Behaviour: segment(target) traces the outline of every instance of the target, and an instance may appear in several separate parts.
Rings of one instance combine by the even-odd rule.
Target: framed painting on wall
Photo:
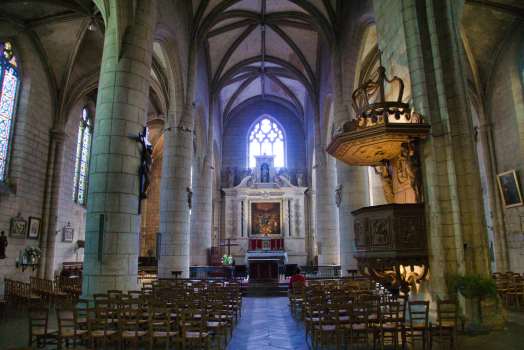
[[[256,203],[251,203],[251,233],[254,235],[280,235],[281,220],[280,215],[280,202],[258,202]]]
[[[70,226],[70,223],[68,223],[68,225],[64,227],[63,232],[63,237],[62,241],[65,242],[73,242],[74,235],[74,231],[73,227]]]
[[[30,217],[29,218],[29,222],[28,229],[27,238],[32,239],[39,239],[40,232],[41,220],[40,218]]]
[[[499,174],[497,176],[499,187],[504,204],[505,208],[509,208],[522,205],[524,204],[522,198],[521,192],[519,186],[518,181],[515,170],[510,170],[510,171]]]

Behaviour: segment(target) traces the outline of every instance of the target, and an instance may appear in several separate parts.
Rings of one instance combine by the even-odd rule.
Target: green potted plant
[[[458,292],[467,299],[472,300],[474,309],[473,318],[472,331],[475,332],[480,328],[483,322],[481,308],[481,301],[489,298],[493,300],[496,306],[498,303],[498,290],[496,284],[491,278],[478,274],[474,274],[466,276],[463,276],[459,274],[451,274],[446,277],[446,282],[449,294],[456,296]]]
[[[225,276],[227,279],[231,279],[233,274],[233,266],[232,268],[233,259],[231,255],[229,255],[225,254],[222,258],[222,267],[224,271],[225,275]]]

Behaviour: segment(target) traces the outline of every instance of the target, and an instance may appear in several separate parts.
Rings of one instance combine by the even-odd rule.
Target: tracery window
[[[87,180],[89,168],[90,150],[92,131],[92,124],[87,111],[84,107],[80,120],[78,135],[75,169],[73,192],[73,201],[75,201],[79,204],[85,204],[86,202]]]
[[[252,130],[249,137],[249,167],[255,167],[256,165],[255,155],[276,155],[274,166],[277,167],[285,167],[284,157],[285,159],[284,150],[284,135],[282,130],[280,130],[277,124],[269,119],[265,118],[255,125]]]
[[[16,99],[17,88],[18,84],[18,65],[16,57],[13,53],[11,44],[8,42],[0,42],[0,181],[4,181],[6,173],[6,165],[12,126],[13,116]]]

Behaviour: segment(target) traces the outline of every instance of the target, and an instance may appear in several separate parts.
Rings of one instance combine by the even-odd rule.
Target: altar
[[[302,265],[306,265],[307,256],[306,249],[306,226],[305,222],[306,212],[305,192],[307,187],[293,185],[290,180],[290,176],[284,168],[278,171],[274,167],[274,156],[261,155],[256,157],[256,167],[235,187],[221,189],[225,194],[225,239],[229,238],[239,245],[231,248],[231,254],[236,261],[245,261],[251,265],[252,259],[273,259],[280,265],[287,263]],[[269,269],[269,263],[264,265],[263,270]],[[256,269],[261,266],[258,261]]]

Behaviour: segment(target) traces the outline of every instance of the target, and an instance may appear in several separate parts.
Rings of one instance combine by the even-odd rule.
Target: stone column
[[[282,202],[283,210],[282,228],[283,232],[282,232],[284,237],[289,237],[289,208],[288,199],[284,198]]]
[[[312,261],[317,254],[316,227],[316,191],[312,190],[308,190],[307,194],[308,202],[309,226],[308,252],[309,258]]]
[[[327,160],[322,143],[320,132],[320,114],[318,105],[313,107],[315,115],[315,155],[316,163],[319,164],[316,168],[317,210],[317,241],[321,246],[318,256],[318,265],[338,265],[340,262],[340,237],[338,221],[338,209],[335,203],[335,190],[337,183],[336,172],[334,168],[334,160]]]
[[[507,255],[507,246],[505,230],[503,223],[502,205],[496,176],[497,171],[496,164],[496,158],[494,150],[492,129],[491,125],[484,125],[479,128],[484,156],[486,181],[489,200],[490,212],[494,214],[491,219],[492,225],[493,239],[496,270],[502,272],[509,271],[509,261]]]
[[[214,198],[213,201],[213,223],[212,228],[213,226],[212,239],[212,246],[214,247],[218,247],[220,242],[220,226],[221,228],[220,220],[221,202],[223,201],[219,198]]]
[[[138,213],[140,172],[142,160],[142,148],[136,139],[146,124],[147,105],[149,93],[149,83],[156,9],[156,0],[137,0],[133,26],[126,28],[120,52],[118,51],[117,18],[109,17],[105,35],[97,104],[97,112],[94,128],[88,193],[86,239],[83,285],[84,296],[105,292],[109,289],[126,290],[136,290],[139,244],[139,221],[140,217]],[[98,261],[99,226],[100,214],[105,214],[103,245],[103,261]]]
[[[296,232],[296,236],[301,238],[305,237],[304,222],[304,207],[303,198],[301,195],[301,198],[297,198],[295,201],[295,210]]]
[[[237,220],[236,224],[237,223],[236,227],[237,231],[236,237],[242,237],[243,219],[244,221],[243,214],[243,200],[241,199],[237,199],[237,203],[236,208],[237,212],[236,213]]]
[[[186,99],[184,112],[178,122],[172,118],[166,122],[166,126],[172,128],[165,133],[161,193],[160,225],[159,229],[162,234],[161,251],[161,256],[159,260],[158,277],[163,278],[171,277],[170,271],[175,270],[183,271],[181,277],[185,278],[189,277],[190,223],[189,208],[187,202],[187,188],[190,184],[190,172],[193,156],[193,133],[176,127],[185,127],[194,130],[194,111],[193,102],[195,98],[195,86],[197,58],[197,48],[195,43],[191,43],[189,48],[188,61]]]
[[[243,230],[243,236],[244,238],[248,237],[249,216],[249,203],[247,199],[246,198],[243,202],[244,204],[243,208],[244,212],[244,216],[243,225],[244,223]]]
[[[208,250],[211,246],[211,223],[212,219],[211,184],[211,172],[210,163],[207,156],[203,167],[199,170],[196,163],[193,168],[193,204],[191,212],[190,260],[190,265],[206,266],[207,262]]]
[[[43,226],[41,241],[40,245],[42,250],[41,259],[45,263],[41,263],[38,269],[38,276],[41,278],[54,279],[54,269],[57,232],[59,229],[57,226],[61,189],[65,144],[68,137],[67,133],[63,130],[65,126],[59,125],[53,128],[50,132],[51,140],[49,158],[46,181],[46,198],[44,208]]]
[[[345,275],[347,269],[356,269],[357,265],[354,256],[354,221],[351,212],[358,209],[369,205],[368,169],[364,166],[351,166],[337,160],[337,173],[336,178],[342,187],[341,192],[341,202],[338,209],[339,218],[338,223],[338,227],[340,234],[340,262],[343,275]],[[341,57],[339,47],[332,48],[332,62],[334,101],[334,110],[335,131],[351,118],[349,112],[344,105],[342,74]]]
[[[296,225],[295,208],[295,204],[293,199],[290,199],[289,202],[289,213],[290,229],[289,236],[292,237],[296,237]]]

